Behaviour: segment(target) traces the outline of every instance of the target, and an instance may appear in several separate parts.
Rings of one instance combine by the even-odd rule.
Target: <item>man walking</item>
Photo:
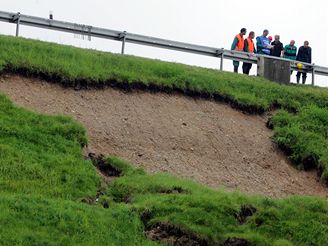
[[[303,46],[300,47],[296,58],[297,61],[308,63],[312,63],[312,50],[310,46],[308,41],[305,41]],[[301,73],[302,75],[302,83],[304,84],[306,83],[307,73],[305,72],[297,72],[297,76],[296,74],[297,79],[297,83],[301,82],[300,81]]]
[[[273,46],[271,50],[271,55],[276,57],[280,57],[283,56],[284,48],[283,44],[280,41],[280,37],[279,35],[275,35],[275,40],[270,44]]]
[[[256,52],[255,46],[253,40],[255,37],[255,33],[252,31],[251,30],[247,39],[245,39],[244,46],[244,51],[251,54],[257,53]],[[243,73],[249,75],[249,73],[252,67],[252,63],[248,63],[244,62],[243,65]]]
[[[263,33],[263,35],[256,38],[257,49],[257,53],[260,54],[266,55],[270,55],[272,46],[270,45],[270,41],[267,36],[268,36],[269,32],[268,30],[264,30]]]
[[[246,28],[242,28],[239,34],[236,35],[232,44],[231,49],[232,50],[238,51],[242,52],[244,49],[244,38],[243,38],[246,34]],[[239,63],[239,61],[233,61],[234,71],[236,73],[238,73]]]

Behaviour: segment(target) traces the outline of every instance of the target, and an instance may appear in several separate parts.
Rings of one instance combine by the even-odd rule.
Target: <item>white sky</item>
[[[238,33],[241,27],[246,27],[249,31],[253,30],[259,36],[265,28],[270,29],[270,35],[280,34],[282,43],[287,44],[291,39],[295,39],[298,47],[302,44],[304,40],[309,40],[313,51],[313,62],[319,65],[328,66],[328,19],[325,12],[328,8],[328,3],[324,1],[315,1],[311,2],[306,0],[288,1],[279,0],[266,2],[257,0],[250,1],[238,0],[230,1],[208,0],[121,0],[117,1],[111,0],[11,0],[0,0],[0,10],[44,17],[48,17],[49,11],[53,11],[55,19],[124,31],[174,40],[229,49],[234,36]],[[91,42],[74,38],[74,34],[69,34],[22,26],[20,31],[21,36],[67,44],[71,44],[79,47],[92,48],[114,52],[120,52],[121,43],[114,41],[97,39],[93,38]],[[214,68],[219,68],[219,62],[217,58],[206,57],[173,51],[127,44],[126,53],[136,55]],[[0,22],[0,34],[15,35],[15,25]],[[317,81],[322,85],[328,85],[328,78],[318,77]],[[225,61],[225,70],[232,70],[231,61]],[[256,68],[252,68],[253,74]]]

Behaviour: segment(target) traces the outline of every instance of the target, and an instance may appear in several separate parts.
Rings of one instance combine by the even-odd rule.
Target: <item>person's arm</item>
[[[297,54],[296,60],[299,61],[300,61],[301,51],[302,53],[302,48],[300,47]]]
[[[267,48],[271,50],[271,55],[272,53],[273,52],[274,52],[276,48],[275,49],[276,44],[275,41],[274,41],[269,44],[272,46]]]
[[[246,39],[245,38],[244,45],[244,52],[248,52],[248,43]]]
[[[289,55],[285,53],[287,52],[284,52],[284,56],[282,57],[285,57],[287,55]],[[285,51],[287,50],[287,44],[284,48]]]
[[[257,36],[256,41],[257,50],[265,48],[262,46],[262,43],[260,37],[258,37]]]
[[[235,37],[231,47],[231,50],[235,50],[237,46],[238,42],[238,41],[237,37]]]
[[[312,63],[312,50],[313,49],[309,48],[309,63]]]
[[[281,57],[284,57],[284,47],[282,42],[281,45]]]
[[[298,49],[297,49],[296,45],[294,50],[291,51],[294,53],[292,53],[295,58],[296,58]]]
[[[294,53],[292,53],[295,60],[296,60],[297,54],[297,52],[298,50],[296,46],[295,48],[292,52]]]

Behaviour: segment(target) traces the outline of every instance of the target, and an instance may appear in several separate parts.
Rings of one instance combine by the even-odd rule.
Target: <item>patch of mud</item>
[[[199,100],[174,94],[140,92],[129,92],[111,89],[97,90],[75,90],[35,79],[29,79],[15,76],[0,78],[0,91],[5,93],[17,104],[47,114],[63,114],[72,116],[87,128],[90,141],[89,146],[90,151],[98,154],[115,155],[145,169],[148,173],[165,172],[181,177],[193,180],[214,188],[223,187],[231,192],[237,190],[244,193],[264,195],[272,197],[284,197],[292,195],[314,195],[324,197],[328,196],[328,188],[318,182],[317,171],[304,172],[298,170],[291,165],[285,156],[271,141],[272,133],[266,126],[267,118],[263,116],[247,115],[233,109],[228,105],[208,100]],[[113,175],[114,170],[107,171]]]
[[[98,155],[94,153],[89,153],[88,157],[89,157],[93,164],[101,173],[103,175],[107,177],[120,177],[122,174],[121,170],[120,170],[116,167],[112,165],[106,161],[104,155]]]
[[[319,165],[318,162],[318,158],[313,155],[308,155],[310,156],[305,157],[302,162],[303,167],[305,171],[316,170]]]
[[[155,226],[151,229],[147,231],[146,232],[146,236],[151,240],[159,242],[166,245],[183,246],[207,246],[208,244],[207,240],[202,239],[191,233],[189,233],[178,227],[170,224],[166,224],[162,223]]]

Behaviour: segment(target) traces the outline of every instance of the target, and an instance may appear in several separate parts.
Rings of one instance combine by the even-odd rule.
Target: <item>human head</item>
[[[263,32],[263,36],[266,37],[268,36],[269,32],[266,28]]]
[[[295,44],[295,40],[291,40],[290,43],[291,46],[294,46]]]
[[[275,35],[275,41],[279,41],[280,40],[280,36],[279,35]]]
[[[309,41],[305,41],[304,44],[305,49],[306,48],[309,47]]]
[[[255,35],[255,32],[253,31],[252,30],[249,34],[249,38],[252,39],[254,39]]]
[[[246,35],[247,30],[245,29],[247,28],[243,28],[240,30],[240,34],[243,36]]]

